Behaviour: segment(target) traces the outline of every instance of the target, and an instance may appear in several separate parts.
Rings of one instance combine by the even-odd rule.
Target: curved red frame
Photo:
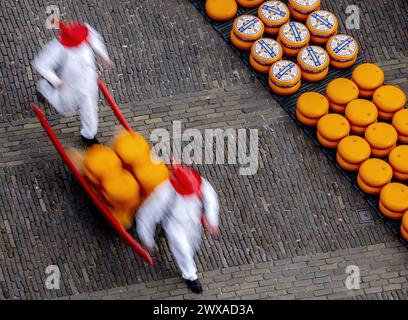
[[[117,232],[122,239],[146,262],[153,267],[153,260],[148,251],[143,248],[138,241],[133,238],[116,219],[111,212],[99,198],[87,181],[80,173],[75,166],[43,113],[39,107],[32,103],[31,105],[42,126],[65,163],[71,171],[76,179],[82,186],[95,205],[105,218]],[[110,94],[104,83],[100,80],[98,80],[98,84],[104,96],[115,115],[124,128],[129,131],[132,131],[132,129],[124,117],[121,113],[119,108]]]

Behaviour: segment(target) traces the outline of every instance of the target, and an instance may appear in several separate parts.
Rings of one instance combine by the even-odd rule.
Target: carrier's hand
[[[58,85],[58,89],[63,89],[66,85],[65,81],[61,79],[60,80],[60,84]]]
[[[209,233],[214,236],[219,236],[220,234],[220,229],[217,227],[209,224],[208,223],[206,227]]]
[[[103,67],[109,71],[110,71],[114,68],[114,64],[112,60],[108,59],[102,59],[102,61]]]

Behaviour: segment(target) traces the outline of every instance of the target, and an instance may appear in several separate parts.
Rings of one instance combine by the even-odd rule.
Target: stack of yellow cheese
[[[298,120],[303,124],[309,126],[316,126],[320,118],[327,114],[328,114],[329,106],[328,100],[322,95],[316,92],[308,92],[303,94],[299,97],[297,101],[296,114]]]
[[[260,5],[264,0],[236,0],[240,6],[241,6],[245,8],[254,8]]]
[[[350,80],[345,78],[337,78],[329,83],[326,89],[326,95],[329,101],[330,109],[338,113],[344,113],[347,105],[352,101],[358,98],[359,94],[358,88],[356,84]]]
[[[395,178],[401,181],[408,181],[408,145],[400,145],[395,148],[390,152],[389,157],[389,163],[393,169],[393,174]]]
[[[238,10],[238,6],[236,2],[236,0],[206,0],[205,8],[206,10],[207,15],[213,20],[222,22],[223,21],[227,21],[233,18],[236,14]]]
[[[273,92],[280,95],[291,95],[295,93],[300,89],[301,85],[301,72],[299,66],[291,61],[287,60],[281,60],[276,62],[271,66],[269,74],[269,85]]]
[[[233,27],[230,34],[231,41],[234,46],[242,50],[251,50],[253,43],[263,37],[264,30],[264,25],[262,21],[258,17],[251,15],[241,15],[234,20]]]
[[[383,215],[389,218],[394,219],[402,219],[403,215],[408,209],[408,186],[401,183],[390,183],[385,186],[381,189],[380,195],[379,208]]]
[[[263,38],[256,41],[252,47],[251,52],[250,59],[250,63],[253,68],[258,72],[267,74],[272,64],[278,61],[282,58],[283,52],[280,44],[276,40],[268,38]]]
[[[348,171],[358,171],[362,163],[369,158],[371,153],[371,149],[369,145],[366,140],[358,136],[353,135],[344,138],[339,142],[337,150],[336,159],[339,165],[344,169]]]
[[[365,63],[360,65],[355,68],[352,74],[352,80],[356,83],[359,88],[360,97],[365,98],[372,98],[374,91],[383,85],[384,81],[384,73],[381,68],[380,68],[374,64],[369,63]]]
[[[375,104],[370,101],[362,99],[356,99],[348,103],[345,111],[345,115],[347,119],[350,123],[351,131],[356,134],[364,134],[367,127],[373,123],[377,122],[378,112]]]
[[[166,165],[162,162],[156,159],[153,159],[146,163],[141,166],[133,166],[133,173],[137,178],[143,190],[144,196],[147,196],[153,192],[155,188],[168,179],[169,179],[170,175],[169,171]]]
[[[404,108],[407,100],[405,93],[398,87],[390,85],[386,85],[377,89],[374,93],[373,97],[373,101],[376,105],[378,109],[379,113],[379,118],[386,120],[391,120],[394,114],[400,110]]]
[[[392,125],[382,122],[378,122],[368,126],[365,132],[365,138],[370,145],[372,150],[372,154],[374,157],[383,158],[388,156],[391,151],[395,148],[397,142],[398,136],[396,131]]]
[[[317,126],[317,137],[319,142],[325,147],[335,149],[338,145],[341,140],[349,135],[350,130],[350,126],[346,118],[338,114],[331,113],[326,115],[319,119]]]
[[[265,32],[270,35],[277,35],[281,26],[288,22],[290,18],[290,13],[288,8],[285,4],[280,1],[267,1],[260,6],[258,10],[258,17],[263,21],[265,28]]]
[[[297,22],[292,21],[285,24],[280,28],[278,40],[281,44],[283,49],[284,54],[291,57],[294,57],[298,54],[300,50],[308,45],[310,39],[310,35],[309,31],[303,23]]]
[[[405,108],[395,113],[392,119],[392,124],[397,131],[398,133],[398,139],[401,143],[408,144],[408,109]]]
[[[365,161],[361,164],[357,178],[357,182],[360,188],[366,193],[374,195],[380,194],[381,191],[384,186],[390,183],[393,175],[393,171],[390,165],[386,161],[376,158],[372,158]]]
[[[311,13],[319,9],[321,4],[321,0],[289,0],[289,9],[292,17],[296,20],[305,21]]]
[[[400,229],[402,237],[407,241],[408,241],[408,211],[406,211],[402,219],[401,229]]]
[[[348,68],[355,64],[359,50],[359,46],[357,42],[353,37],[343,34],[339,34],[331,37],[327,42],[326,49],[329,54],[331,59],[330,61],[331,65],[335,68],[342,69]]]
[[[328,11],[322,10],[311,13],[307,19],[306,25],[309,30],[311,34],[311,41],[317,44],[321,45],[326,44],[329,38],[337,34],[338,28],[338,20],[336,16],[332,13]]]
[[[311,82],[315,82],[323,80],[327,75],[329,71],[329,65],[330,61],[329,56],[326,51],[322,48],[317,46],[309,46],[302,49],[299,53],[297,59],[299,65],[302,71],[302,79]]]
[[[127,168],[133,167],[136,164],[142,164],[145,162],[149,161],[150,155],[150,147],[147,141],[139,134],[135,132],[129,132],[125,131],[115,137],[114,144],[114,149],[117,154],[123,162]]]

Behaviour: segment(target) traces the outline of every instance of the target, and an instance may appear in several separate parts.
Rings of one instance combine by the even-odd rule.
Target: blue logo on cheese
[[[285,17],[287,13],[278,9],[277,9],[273,7],[267,6],[269,5],[265,5],[261,8],[264,9],[270,12],[270,13],[274,13],[280,16]]]
[[[262,41],[259,41],[259,43],[263,49],[265,49],[272,58],[276,57],[277,56],[276,54],[268,45],[264,40],[260,40]]]
[[[352,38],[348,38],[340,44],[335,48],[333,50],[336,54],[338,53],[348,45],[353,42],[353,39]]]
[[[312,59],[316,67],[317,66],[321,66],[321,64],[316,54],[313,49],[314,48],[309,47],[305,50],[307,50],[309,55]]]
[[[289,25],[293,33],[296,40],[296,41],[300,41],[302,40],[300,36],[299,32],[296,25],[294,23],[290,23]]]
[[[295,64],[293,63],[289,63],[284,69],[279,72],[276,76],[277,79],[281,79],[284,75],[294,67],[295,67]]]
[[[322,17],[317,14],[318,13],[313,13],[312,16],[314,18],[320,22],[324,25],[329,29],[333,28],[333,26],[330,22],[326,20]]]
[[[257,19],[255,18],[253,18],[253,19],[245,24],[239,28],[239,31],[243,33],[244,31],[256,23],[257,23]]]

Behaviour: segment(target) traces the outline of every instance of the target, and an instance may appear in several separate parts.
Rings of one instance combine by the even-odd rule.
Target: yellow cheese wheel
[[[356,63],[357,59],[357,57],[349,61],[345,62],[339,62],[331,58],[330,63],[331,66],[336,69],[346,69],[351,67]]]
[[[376,122],[378,116],[378,112],[375,104],[367,100],[361,99],[357,99],[348,103],[345,111],[345,115],[350,124],[361,127],[366,127]]]
[[[150,162],[141,167],[136,167],[133,171],[139,182],[143,190],[145,195],[149,195],[159,185],[168,179],[169,179],[170,175],[169,171],[167,167],[164,163],[155,161],[154,162]]]
[[[329,140],[324,137],[317,131],[317,136],[319,143],[323,145],[324,147],[332,149],[336,149],[339,141],[333,141]]]
[[[351,135],[344,138],[339,142],[338,149],[338,153],[341,158],[347,162],[353,164],[360,164],[366,160],[370,157],[371,150],[370,146],[366,140],[360,137],[355,135]]]
[[[334,103],[333,101],[326,96],[329,102],[329,106],[332,111],[338,113],[343,114],[345,113],[346,105],[342,105]]]
[[[346,118],[341,115],[331,113],[333,114],[328,114],[319,119],[319,121],[317,125],[317,129],[321,136],[326,139],[332,141],[339,141],[343,138],[349,135],[350,127],[349,123]]]
[[[394,114],[392,120],[392,124],[397,131],[399,135],[406,136],[408,136],[408,109],[404,108]]]
[[[400,229],[401,235],[406,241],[408,241],[408,229],[404,229],[402,225]]]
[[[392,211],[397,212],[402,214],[408,210],[408,186],[404,184],[400,183],[390,183],[385,186],[381,191],[380,196],[380,200],[385,207]]]
[[[388,156],[390,152],[394,149],[396,145],[393,145],[392,147],[385,149],[379,149],[372,147],[371,148],[372,152],[372,156],[380,158],[384,158]]]
[[[397,220],[402,219],[403,215],[403,213],[397,212],[390,210],[380,199],[379,204],[379,208],[382,214],[388,218]]]
[[[408,211],[406,213],[405,211],[402,221],[402,226],[408,233]],[[406,240],[408,240],[407,238]]]
[[[288,48],[295,49],[306,47],[310,40],[310,35],[309,31],[305,25],[299,22],[292,21],[287,23],[282,26],[279,32],[279,39],[284,46]]]
[[[378,88],[383,85],[384,81],[384,73],[381,68],[374,64],[368,63],[364,63],[355,68],[352,74],[352,80],[357,84],[359,88],[368,91],[376,90]]]
[[[301,86],[301,81],[298,82],[298,83],[291,87],[281,87],[269,80],[269,86],[274,93],[285,96],[292,95],[299,91],[299,90]]]
[[[264,32],[264,25],[262,21],[258,17],[251,15],[241,15],[234,20],[233,25],[233,31],[236,36],[241,40],[248,41],[255,41],[261,38]]]
[[[86,177],[95,185],[99,184],[101,178],[108,172],[118,170],[122,168],[122,164],[119,158],[112,149],[109,148],[100,144],[96,144],[89,148],[88,148],[86,153],[84,157],[84,172]]]
[[[296,110],[296,115],[298,120],[303,124],[309,126],[316,126],[318,121],[318,118],[310,118],[306,117],[298,110]]]
[[[307,72],[315,72],[320,73],[326,70],[329,66],[330,61],[328,53],[322,48],[318,46],[312,46],[308,46],[301,49],[298,54],[297,59],[298,63],[302,70],[304,70]]]
[[[379,88],[374,92],[373,101],[376,105],[380,111],[387,113],[394,113],[402,109],[405,105],[407,100],[404,92],[399,88],[395,86],[390,85],[386,85]]]
[[[269,81],[278,86],[292,88],[300,82],[301,78],[301,72],[299,66],[295,63],[291,61],[287,60],[281,60],[274,63],[271,67],[269,74]]]
[[[350,163],[345,160],[340,156],[338,152],[336,154],[336,160],[340,167],[347,171],[354,172],[354,171],[358,171],[360,164],[356,164]]]
[[[259,64],[263,64],[269,66],[278,61],[282,58],[283,53],[281,45],[277,41],[273,39],[267,38],[263,38],[256,41],[253,45],[251,49],[251,55],[254,60]]]
[[[116,219],[125,229],[126,230],[130,230],[132,227],[135,215],[133,210],[115,210],[116,209],[112,210],[112,212],[113,215]]]
[[[123,132],[115,137],[114,144],[114,149],[117,154],[120,158],[126,165],[131,166],[135,163],[142,164],[147,161],[150,154],[150,148],[148,143],[143,136],[135,132]]]
[[[370,99],[371,99],[375,91],[376,90],[369,91],[371,90],[365,90],[361,88],[359,88],[359,96],[363,98]]]
[[[338,34],[331,37],[327,42],[326,49],[332,60],[338,62],[343,63],[348,62],[353,60],[357,57],[359,50],[359,46],[357,42],[353,37],[343,34]]]
[[[327,76],[329,72],[329,68],[327,68],[323,71],[318,73],[312,73],[302,70],[302,79],[309,82],[317,82],[322,80],[327,77]]]
[[[254,8],[260,5],[264,0],[236,0],[239,5],[245,8]]]
[[[265,26],[265,31],[268,32],[267,28],[271,29],[279,31],[279,28],[284,24],[288,22],[290,17],[290,13],[288,8],[283,2],[279,1],[267,1],[260,6],[259,7],[258,12],[258,16],[263,22]]]
[[[369,186],[377,188],[381,188],[390,182],[392,178],[393,172],[392,167],[385,161],[380,159],[372,158],[363,162],[359,170],[359,175],[363,182]]]
[[[336,16],[332,13],[328,11],[323,10],[319,10],[310,14],[307,19],[306,25],[310,32],[312,37],[318,37],[321,39],[323,38],[327,41],[332,36],[337,33],[338,27],[338,20]]]
[[[364,192],[373,195],[378,195],[380,192],[382,188],[383,187],[374,187],[367,184],[363,181],[360,175],[357,175],[357,183],[360,188]],[[361,169],[361,166],[360,167]]]
[[[206,10],[207,15],[212,19],[218,21],[227,21],[233,18],[236,14],[238,10],[238,6],[235,0],[206,0],[205,8]]]
[[[396,178],[398,180],[403,181],[407,181],[408,179],[408,174],[406,173],[402,173],[396,170],[393,171],[394,178]]]
[[[115,208],[119,210],[128,209],[137,207],[140,202],[140,190],[139,185],[134,177],[130,172],[126,170],[122,170],[116,174],[107,176],[102,179],[101,184],[102,188],[102,192],[107,201]]]
[[[250,55],[250,64],[256,71],[260,73],[267,74],[269,73],[270,65],[266,65],[258,63],[253,57],[254,56]]]
[[[350,124],[350,128],[352,133],[359,135],[363,135],[365,133],[366,127],[355,126],[355,125]]]
[[[389,157],[389,162],[390,164],[395,170],[405,174],[408,174],[408,145],[400,145],[395,148],[390,152]]]
[[[230,35],[230,39],[232,44],[239,49],[241,50],[250,51],[254,42],[252,41],[244,41],[238,38],[232,30],[231,29]]]
[[[301,94],[297,101],[297,109],[304,117],[315,119],[319,119],[323,116],[327,114],[329,109],[329,105],[328,101],[324,96],[319,93],[315,92],[309,92]]]
[[[348,79],[344,78],[338,78],[331,81],[328,85],[326,89],[326,93],[329,99],[335,103],[341,105],[346,105],[353,100],[357,99],[359,95],[359,91],[357,85],[352,81]]]
[[[397,133],[393,126],[389,124],[382,122],[378,122],[368,126],[365,132],[365,138],[372,148],[379,149],[387,149],[392,147],[396,144],[398,137]]]
[[[408,144],[408,136],[399,135],[398,137],[398,141],[404,144]]]

